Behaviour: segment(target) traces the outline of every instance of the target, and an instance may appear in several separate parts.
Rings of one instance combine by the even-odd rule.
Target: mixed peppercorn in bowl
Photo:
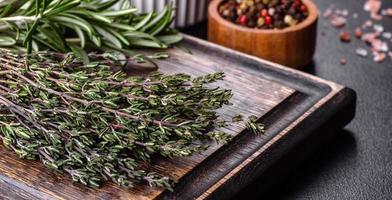
[[[270,61],[294,68],[301,68],[311,62],[316,48],[317,28],[319,12],[316,5],[310,0],[212,0],[209,6],[208,13],[208,40],[217,44],[243,52]]]
[[[221,16],[227,20],[239,25],[251,28],[264,29],[283,29],[287,27],[295,26],[305,20],[309,15],[308,7],[304,3],[302,0],[224,0],[219,6],[218,11]]]

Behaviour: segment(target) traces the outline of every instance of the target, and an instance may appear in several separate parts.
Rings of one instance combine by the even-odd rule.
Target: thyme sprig
[[[207,148],[206,141],[214,140],[219,143],[225,143],[232,137],[224,132],[214,130],[218,117],[216,110],[229,103],[232,94],[231,90],[207,85],[223,79],[225,75],[221,72],[193,78],[186,74],[165,75],[157,72],[145,77],[129,77],[124,71],[114,71],[121,68],[121,63],[111,60],[117,55],[108,53],[101,54],[93,53],[89,54],[91,61],[87,66],[72,54],[39,52],[26,56],[4,51],[0,57],[0,139],[6,147],[12,150],[22,158],[41,161],[47,167],[68,172],[74,181],[93,187],[98,187],[106,181],[110,180],[124,187],[132,187],[137,181],[156,187],[172,188],[173,181],[168,177],[142,167],[155,155],[167,157],[188,156],[194,153],[201,152]]]
[[[265,132],[265,128],[264,124],[263,124],[259,122],[256,121],[258,120],[256,116],[252,115],[253,116],[249,116],[246,122],[246,127],[255,134],[264,134]]]
[[[139,14],[136,9],[132,7],[129,0],[110,0],[106,1],[98,0],[5,0],[0,2],[0,47],[4,47],[27,51],[29,53],[33,51],[49,50],[66,53],[71,52],[80,57],[88,58],[84,49],[113,49],[125,52],[128,54],[136,54],[132,51],[137,47],[167,48],[171,44],[176,43],[182,39],[181,35],[174,30],[169,28],[172,21],[173,13],[173,9],[170,5],[158,13],[153,12],[145,14]],[[120,5],[118,11],[114,8],[118,2]]]

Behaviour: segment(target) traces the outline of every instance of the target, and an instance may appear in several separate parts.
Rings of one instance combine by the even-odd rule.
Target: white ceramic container
[[[207,16],[207,9],[209,0],[131,0],[134,6],[142,12],[146,12],[157,11],[162,10],[164,6],[170,4],[172,1],[176,8],[176,16],[175,27],[184,27],[196,24],[204,20],[206,20]]]

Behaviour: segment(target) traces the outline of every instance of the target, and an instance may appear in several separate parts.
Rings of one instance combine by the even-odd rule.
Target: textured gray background
[[[320,77],[337,82],[352,88],[358,93],[358,99],[357,114],[354,120],[331,141],[322,147],[311,157],[299,166],[263,196],[258,195],[258,187],[257,182],[248,187],[245,191],[236,197],[236,199],[246,196],[246,199],[331,199],[335,200],[346,199],[383,199],[388,200],[392,199],[392,63],[390,59],[381,64],[375,64],[371,58],[361,58],[354,54],[356,48],[365,46],[362,42],[354,39],[350,44],[344,44],[339,41],[339,31],[330,27],[325,31],[327,35],[321,36],[322,25],[327,21],[322,18],[319,22],[319,31],[317,51],[312,65],[308,66],[305,70]],[[355,27],[362,24],[364,20],[368,18],[368,14],[364,12],[362,8],[364,0],[315,0],[320,10],[324,11],[330,4],[335,4],[337,8],[346,8],[351,12],[357,12],[360,17],[356,20],[350,18],[349,23],[344,29],[352,31]],[[182,31],[206,39],[206,22],[197,26]],[[386,30],[392,31],[392,18],[388,18],[383,21]],[[392,0],[383,0],[383,8],[392,7]],[[339,62],[341,57],[347,57],[348,65],[342,66]],[[388,43],[390,47],[392,50],[392,43]]]

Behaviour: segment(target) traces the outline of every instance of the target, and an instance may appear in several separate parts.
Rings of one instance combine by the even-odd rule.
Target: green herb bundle
[[[142,166],[153,156],[158,155],[167,157],[186,156],[203,151],[207,148],[206,141],[213,140],[225,144],[230,138],[229,134],[213,130],[218,120],[216,110],[229,103],[232,94],[230,90],[207,86],[224,78],[224,73],[216,73],[192,79],[189,75],[183,74],[166,75],[158,73],[153,73],[147,77],[129,77],[124,71],[112,71],[123,67],[116,54],[108,53],[100,54],[90,53],[91,64],[86,65],[72,54],[52,53],[34,53],[26,57],[5,50],[0,57],[0,140],[23,159],[41,160],[47,167],[64,171],[70,174],[74,181],[90,186],[97,187],[106,180],[110,180],[122,186],[131,187],[137,182],[144,182],[154,186],[171,188],[172,183],[169,178],[155,172],[142,170]]]
[[[169,45],[179,41],[183,38],[176,31],[168,28],[172,21],[173,8],[167,7],[159,13],[138,14],[136,9],[132,7],[129,0],[109,0],[105,1],[99,0],[4,0],[0,2],[0,47],[4,47],[27,51],[29,53],[33,51],[48,50],[60,52],[74,52],[76,56],[87,58],[87,55],[84,49],[114,49],[125,52],[128,54],[134,54],[130,50],[140,47],[165,48]],[[114,9],[119,4],[120,9]]]

